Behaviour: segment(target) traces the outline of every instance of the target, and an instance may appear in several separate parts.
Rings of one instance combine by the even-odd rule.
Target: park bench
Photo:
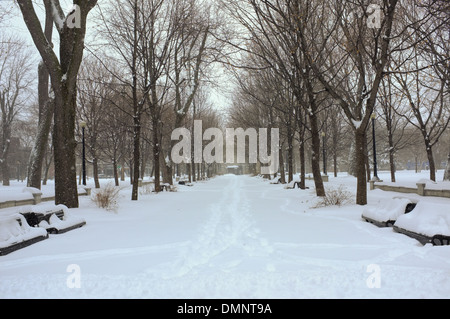
[[[18,213],[7,216],[0,216],[0,256],[6,255],[12,252],[23,248],[48,238],[49,235],[45,229],[32,227],[28,224],[24,216]]]
[[[280,184],[281,182],[281,177],[274,177],[270,182],[270,184]]]
[[[177,187],[173,185],[171,185],[168,183],[165,183],[161,184],[161,189],[162,191],[175,192],[177,191]]]
[[[404,214],[407,214],[414,210],[417,204],[417,203],[408,198],[399,197],[395,197],[390,200],[384,202],[374,207],[366,207],[362,213],[362,217],[365,221],[375,225],[379,227],[392,227],[395,223],[398,217]]]
[[[193,184],[186,180],[181,180],[177,183],[180,185],[185,186],[189,186],[189,187],[193,186]]]
[[[295,189],[297,187],[299,189],[301,189],[301,182],[297,180],[298,181],[292,181],[286,185],[285,186],[284,188],[287,189]],[[304,189],[309,189],[309,187],[305,187]]]
[[[423,245],[430,244],[437,246],[446,245],[450,245],[450,210],[447,204],[441,204],[422,201],[417,203],[416,208],[409,214],[399,217],[393,227],[394,231],[408,236],[417,240]]]
[[[50,234],[59,234],[67,232],[71,230],[79,228],[85,225],[86,223],[84,219],[76,217],[69,215],[65,206],[61,205],[52,205],[48,206],[30,206],[25,209],[20,213],[23,215],[30,227],[38,227],[43,228]]]

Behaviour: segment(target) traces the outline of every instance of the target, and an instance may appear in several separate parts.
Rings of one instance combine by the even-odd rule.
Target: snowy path
[[[266,240],[258,237],[259,230],[254,227],[254,217],[251,212],[250,207],[251,204],[245,195],[245,186],[242,179],[233,176],[228,179],[228,183],[224,188],[220,200],[216,203],[207,204],[207,209],[210,214],[205,224],[200,227],[199,235],[186,249],[181,256],[177,266],[181,275],[188,273],[204,266],[212,268],[216,268],[226,272],[235,267],[242,262],[242,256],[250,256],[259,255],[268,256],[272,250],[268,245]]]
[[[450,294],[450,247],[423,246],[411,238],[395,233],[390,229],[381,229],[360,220],[361,208],[353,205],[342,208],[311,209],[314,199],[313,191],[286,190],[280,185],[271,185],[261,179],[244,176],[227,175],[181,189],[176,193],[141,196],[139,202],[131,202],[124,198],[117,214],[98,210],[89,199],[82,199],[81,208],[72,212],[86,219],[87,226],[62,235],[53,235],[47,240],[0,258],[0,298],[447,298]],[[79,267],[80,289],[67,284],[75,273],[67,269],[71,264]],[[371,288],[372,278],[379,279],[379,286]],[[377,201],[375,194],[370,200]]]

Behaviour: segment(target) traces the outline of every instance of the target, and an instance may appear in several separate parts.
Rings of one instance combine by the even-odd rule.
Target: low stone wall
[[[384,191],[389,191],[403,193],[408,193],[417,194],[421,196],[438,197],[450,198],[450,190],[442,189],[427,189],[425,183],[417,183],[417,188],[413,188],[401,186],[397,186],[389,185],[378,184],[374,181],[370,181],[370,189],[372,190],[376,189],[380,189]]]
[[[55,196],[50,196],[42,197],[42,193],[38,192],[33,192],[31,193],[33,197],[34,198],[19,200],[13,200],[2,202],[0,202],[0,209],[15,207],[20,206],[32,205],[36,205],[42,202],[48,202],[53,201],[55,200]],[[91,192],[91,188],[84,188],[85,192],[83,192],[79,193],[79,196],[90,196]]]

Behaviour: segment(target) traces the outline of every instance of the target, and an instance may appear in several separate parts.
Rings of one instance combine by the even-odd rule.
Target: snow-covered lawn
[[[379,228],[362,220],[362,206],[348,205],[340,207],[312,208],[317,203],[312,181],[307,181],[310,190],[288,189],[257,177],[226,175],[208,181],[195,183],[193,187],[178,186],[178,192],[142,195],[137,202],[130,202],[130,187],[124,188],[117,213],[98,209],[89,197],[80,197],[80,208],[70,210],[70,214],[85,219],[87,223],[84,227],[62,234],[57,235],[5,256],[0,256],[0,298],[227,298],[289,298],[450,298],[450,246],[421,245],[417,240],[395,232],[390,228]],[[344,174],[337,178],[331,177],[327,187],[345,186],[348,191],[355,193],[355,179]],[[369,192],[369,205],[375,206],[400,194],[375,190]],[[397,172],[399,181],[406,183],[426,178],[426,173]],[[407,195],[421,200],[450,206],[450,199],[436,198],[423,198]],[[14,183],[10,189],[24,187],[19,183]],[[14,209],[4,209],[0,214],[6,214]],[[381,178],[388,180],[387,174]],[[0,187],[2,195],[5,188]]]

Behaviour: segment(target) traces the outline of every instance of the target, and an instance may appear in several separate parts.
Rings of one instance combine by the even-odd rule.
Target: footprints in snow
[[[242,180],[236,178],[232,178],[229,185],[225,188],[221,200],[217,203],[210,205],[210,210],[211,214],[209,219],[201,228],[198,238],[184,250],[177,265],[178,270],[176,275],[181,276],[200,267],[208,266],[213,267],[217,267],[225,272],[239,266],[241,263],[252,262],[248,257],[256,258],[260,256],[262,257],[272,253],[273,249],[267,240],[260,237],[260,231],[253,225],[253,221],[249,203],[244,194],[243,189]],[[265,266],[266,271],[275,271],[274,265],[270,264]]]

